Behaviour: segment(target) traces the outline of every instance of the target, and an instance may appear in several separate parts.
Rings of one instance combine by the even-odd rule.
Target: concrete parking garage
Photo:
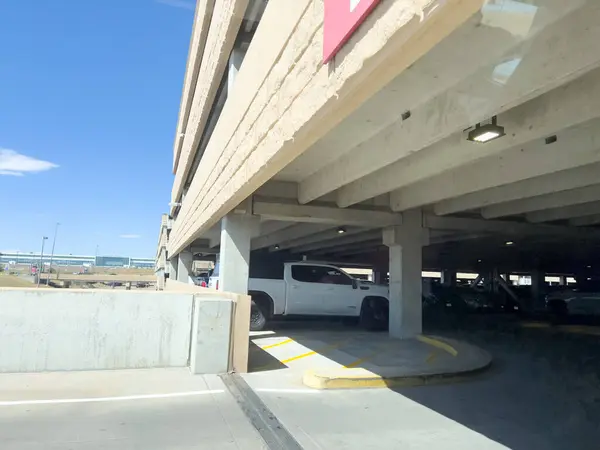
[[[219,252],[223,269],[220,288],[240,292],[246,290],[250,253],[263,252],[279,257],[367,263],[390,275],[390,335],[404,338],[421,332],[421,268],[529,273],[538,281],[547,273],[568,273],[581,279],[593,262],[600,233],[596,227],[598,151],[595,136],[600,75],[596,53],[598,7],[591,1],[528,3],[509,1],[431,2],[373,1],[354,21],[362,24],[325,64],[322,49],[332,25],[325,20],[326,2],[304,0],[291,9],[280,2],[231,1],[220,4],[200,3],[194,28],[174,151],[174,183],[164,260],[170,260],[170,278],[186,279],[193,256]],[[473,142],[477,129],[497,126],[499,138],[484,142]]]
[[[599,35],[600,8],[593,1],[476,1],[360,1],[361,9],[341,13],[334,25],[354,24],[333,49],[327,45],[332,31],[327,1],[253,2],[231,1],[222,4],[200,3],[194,28],[174,149],[174,186],[159,252],[170,279],[187,280],[192,259],[220,257],[220,288],[245,293],[254,266],[293,260],[324,261],[347,267],[354,265],[373,268],[375,281],[389,280],[389,335],[407,340],[423,333],[440,333],[477,344],[498,357],[481,399],[504,395],[493,383],[523,393],[534,390],[536,376],[567,358],[570,364],[563,377],[574,377],[595,346],[593,323],[590,334],[573,333],[569,323],[556,327],[544,319],[548,275],[580,286],[597,278],[600,212],[597,176],[600,163],[596,132],[600,110],[600,58],[595,50]],[[443,284],[453,285],[457,272],[472,272],[488,291],[513,289],[520,308],[519,314],[493,314],[487,317],[440,314],[431,321],[421,304],[428,286],[422,280],[422,270],[442,272]],[[580,433],[573,447],[587,448],[591,434],[585,414],[597,417],[595,407],[583,398],[594,397],[597,387],[592,380],[573,398],[559,386],[562,375],[526,399],[537,402],[531,417],[544,418],[543,410],[556,412],[556,421],[570,421],[571,430],[555,438],[564,445]],[[523,418],[514,406],[526,407],[515,395],[496,400],[503,406],[481,419],[438,403],[441,412],[508,446],[519,448],[552,448],[543,431],[528,420],[525,433],[509,415]],[[543,397],[558,389],[558,403],[570,405],[560,415]],[[504,283],[512,276],[529,279],[530,287],[521,289]],[[448,388],[445,395],[478,395]],[[581,399],[587,412],[575,412]],[[555,352],[545,344],[551,335]],[[474,399],[473,410],[485,407]]]

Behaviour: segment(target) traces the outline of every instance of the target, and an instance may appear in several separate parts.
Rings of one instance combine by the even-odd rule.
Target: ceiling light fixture
[[[346,229],[342,227],[340,227],[341,228],[338,228],[337,232],[339,233],[337,234],[342,234],[346,233]]]
[[[505,242],[506,247],[507,246],[511,246],[514,245],[514,242],[512,241],[509,241]]]
[[[476,125],[475,129],[471,130],[468,135],[468,140],[475,142],[482,143],[486,143],[501,137],[505,135],[505,131],[504,127],[497,125],[497,116],[493,116],[490,123],[481,126],[481,122]]]
[[[279,250],[280,248],[280,246],[276,244],[274,247],[275,250]]]

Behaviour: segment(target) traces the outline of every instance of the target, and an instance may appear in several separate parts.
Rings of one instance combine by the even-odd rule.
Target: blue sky
[[[39,251],[42,235],[53,236],[55,222],[60,224],[55,253],[94,254],[97,244],[100,254],[151,257],[155,254],[161,213],[167,211],[172,183],[172,149],[193,17],[194,2],[183,0],[111,0],[93,1],[71,0],[21,0],[0,2],[0,203],[0,250]]]

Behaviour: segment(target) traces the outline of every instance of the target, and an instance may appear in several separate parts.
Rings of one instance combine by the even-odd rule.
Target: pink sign
[[[380,0],[325,0],[324,36],[323,63],[325,63],[332,59],[339,50],[347,41],[356,29],[366,18],[371,12]]]

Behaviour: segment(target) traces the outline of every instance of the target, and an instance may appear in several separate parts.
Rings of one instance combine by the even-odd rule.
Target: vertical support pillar
[[[531,272],[531,283],[533,306],[534,310],[539,309],[543,309],[544,305],[543,300],[545,281],[545,273],[538,269]]]
[[[172,280],[177,280],[178,273],[178,259],[175,255],[174,257],[171,257],[168,261],[168,267],[169,279]]]
[[[454,270],[444,269],[441,273],[441,281],[442,285],[449,287],[453,287],[456,286],[457,276],[457,272]]]
[[[156,289],[159,290],[164,290],[165,286],[165,269],[163,268],[159,268],[155,273],[157,280]]]
[[[376,264],[373,270],[373,282],[376,284],[385,284],[388,271],[388,268],[382,264]]]
[[[567,277],[563,275],[559,276],[559,285],[562,286],[566,286],[567,284]]]
[[[219,290],[224,291],[242,294],[246,294],[247,290],[249,274],[249,266],[251,239],[257,235],[259,230],[260,221],[259,217],[250,215],[230,213],[221,220],[221,239],[219,269]]]
[[[177,273],[177,281],[190,284],[194,284],[192,279],[193,273],[192,269],[193,263],[193,253],[189,251],[183,251],[178,254]]]
[[[491,289],[494,294],[495,294],[499,293],[500,289],[499,283],[498,281],[500,277],[499,272],[497,268],[492,269],[491,280]]]
[[[389,335],[398,338],[412,338],[422,332],[422,247],[429,239],[428,229],[423,228],[421,209],[403,212],[403,225],[395,226],[384,230],[383,235],[384,244],[389,247],[389,271],[390,275],[389,292]]]

